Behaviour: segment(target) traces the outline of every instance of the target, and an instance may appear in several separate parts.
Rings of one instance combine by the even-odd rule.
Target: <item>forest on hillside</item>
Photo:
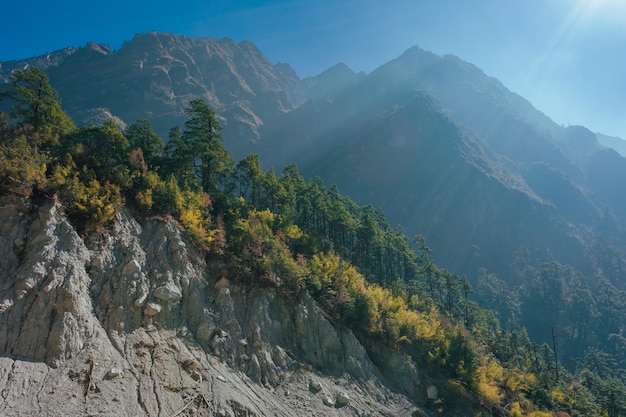
[[[307,182],[292,163],[279,172],[263,170],[256,154],[235,162],[222,145],[221,126],[211,108],[202,99],[190,100],[185,125],[171,128],[167,142],[158,136],[147,119],[140,119],[123,131],[112,122],[78,128],[62,109],[58,95],[41,69],[14,71],[11,89],[1,96],[10,106],[10,111],[0,114],[0,195],[31,199],[34,205],[54,199],[85,236],[103,234],[124,207],[144,217],[172,216],[179,221],[210,261],[227,270],[230,278],[243,283],[272,286],[290,296],[308,290],[333,322],[351,328],[365,346],[384,345],[408,354],[430,377],[447,380],[448,388],[461,394],[445,401],[478,401],[496,415],[527,416],[565,416],[626,416],[625,289],[621,279],[626,263],[609,241],[600,237],[592,245],[598,273],[592,280],[547,254],[519,250],[515,268],[517,276],[506,281],[483,269],[476,284],[433,263],[426,241],[420,235],[409,239],[400,228],[390,225],[381,211],[371,206],[361,206],[317,178]],[[448,404],[444,401],[432,406],[444,414]]]

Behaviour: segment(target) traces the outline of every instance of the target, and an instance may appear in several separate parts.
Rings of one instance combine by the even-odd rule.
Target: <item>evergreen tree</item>
[[[195,155],[192,148],[192,144],[188,143],[183,140],[181,130],[178,125],[170,129],[168,137],[168,142],[165,148],[165,159],[160,170],[161,175],[166,179],[173,175],[178,179],[179,186],[185,189],[196,189],[200,187],[195,171],[194,166]]]
[[[229,154],[222,145],[223,139],[220,132],[222,128],[210,107],[201,99],[195,99],[190,102],[186,112],[189,118],[185,123],[185,127],[181,138],[183,142],[187,146],[190,153],[189,157],[195,169],[203,190],[214,198],[231,174],[234,168],[234,164]]]
[[[165,146],[164,142],[154,131],[150,122],[146,119],[139,119],[138,121],[128,127],[124,133],[128,140],[131,149],[141,149],[143,157],[150,168],[156,168],[159,166],[162,159]]]
[[[124,188],[130,187],[130,147],[128,141],[113,121],[109,120],[103,126],[86,126],[69,135],[58,151],[60,157],[70,156],[83,176],[86,180],[96,177],[103,181],[112,182]]]
[[[9,99],[11,103],[9,114],[12,123],[19,128],[33,131],[29,136],[35,145],[42,145],[46,148],[58,143],[60,137],[69,133],[75,129],[75,125],[62,109],[57,91],[49,85],[49,80],[45,72],[41,68],[34,67],[24,70],[17,70],[12,73],[11,80],[11,88],[7,91],[0,94],[0,99]]]
[[[238,163],[235,172],[235,179],[238,185],[238,195],[248,200],[251,204],[256,205],[259,203],[261,189],[261,185],[263,180],[264,174],[261,169],[258,156],[255,154],[250,154]]]

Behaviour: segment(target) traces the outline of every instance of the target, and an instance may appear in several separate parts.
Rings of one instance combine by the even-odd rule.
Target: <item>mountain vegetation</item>
[[[494,415],[527,416],[626,416],[626,381],[624,284],[621,278],[626,267],[623,256],[609,236],[600,234],[589,247],[596,273],[592,280],[571,266],[561,263],[548,252],[518,251],[514,269],[517,277],[505,281],[487,270],[481,270],[474,289],[469,280],[435,264],[424,237],[407,238],[401,228],[391,226],[382,211],[370,205],[360,205],[319,179],[305,180],[293,162],[278,172],[262,169],[260,158],[252,153],[236,163],[224,147],[219,118],[203,99],[189,100],[184,125],[172,127],[166,144],[155,132],[147,119],[139,119],[122,131],[113,121],[78,128],[62,109],[59,98],[42,69],[35,68],[13,72],[10,89],[2,95],[11,108],[0,116],[0,192],[41,202],[55,199],[85,235],[105,234],[123,207],[147,217],[174,217],[204,251],[207,261],[224,269],[232,280],[253,280],[257,285],[274,287],[288,299],[303,290],[313,295],[331,321],[352,329],[375,362],[381,346],[406,354],[431,378],[444,381],[448,395],[430,404],[431,409],[445,416],[448,409],[479,405]],[[430,117],[428,99],[410,97],[408,110],[421,117]],[[612,230],[609,215],[604,228]],[[491,306],[493,311],[482,309],[479,304]]]

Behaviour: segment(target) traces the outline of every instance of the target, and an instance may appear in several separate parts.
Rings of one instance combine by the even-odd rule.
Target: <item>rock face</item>
[[[426,402],[426,387],[418,371],[400,381],[384,377],[351,331],[334,327],[306,293],[288,302],[273,289],[235,285],[216,273],[184,235],[174,221],[150,220],[140,223],[127,212],[122,212],[113,230],[86,241],[78,235],[55,204],[38,209],[22,203],[3,200],[0,205],[0,412],[3,416],[49,415],[154,416],[188,415],[211,416],[285,416],[344,415],[410,415]],[[404,358],[393,359],[401,365]]]

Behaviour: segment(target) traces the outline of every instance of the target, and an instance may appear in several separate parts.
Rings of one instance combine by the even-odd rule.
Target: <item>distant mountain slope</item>
[[[75,52],[79,49],[71,46],[63,49],[38,56],[23,59],[1,62],[0,63],[0,80],[3,84],[9,82],[11,74],[14,70],[23,70],[33,66],[45,69],[57,66]]]
[[[364,73],[356,73],[343,63],[339,63],[316,76],[305,78],[303,81],[307,89],[307,94],[308,98],[315,102],[327,100],[331,100],[339,94],[343,92],[348,88],[354,85],[366,77]]]
[[[612,148],[618,152],[622,157],[626,156],[626,140],[622,139],[623,138],[609,136],[598,133],[596,133],[598,140],[603,146]]]
[[[440,103],[443,108],[449,110],[457,121],[469,127],[497,151],[514,161],[527,164],[539,161],[545,161],[557,167],[568,174],[580,176],[579,169],[564,157],[555,143],[560,128],[546,116],[537,110],[526,100],[504,87],[497,79],[487,76],[478,68],[451,55],[439,56],[415,47],[408,50],[401,56],[378,68],[371,76],[378,87],[390,91],[403,91],[413,89],[430,92]]]
[[[425,235],[437,261],[456,271],[473,271],[484,266],[504,274],[513,260],[514,252],[522,246],[542,250],[549,247],[569,262],[576,263],[582,256],[583,244],[574,237],[569,223],[554,204],[535,193],[522,177],[509,168],[511,161],[502,157],[479,138],[456,124],[427,93],[390,94],[373,88],[369,79],[331,101],[315,105],[310,103],[285,116],[282,124],[266,136],[260,147],[262,160],[278,166],[292,159],[298,160],[305,176],[319,176],[329,184],[334,184],[361,204],[371,204],[382,209],[391,223],[401,225],[409,236],[418,233]]]
[[[335,91],[325,91],[325,101],[317,98],[283,117],[278,125],[266,125],[261,144],[262,160],[277,167],[291,160],[297,160],[307,175],[318,175],[328,183],[334,183],[358,201],[382,207],[391,221],[402,225],[407,232],[424,234],[439,256],[438,262],[471,273],[476,265],[507,273],[503,265],[511,264],[515,250],[524,247],[552,251],[562,262],[576,264],[583,269],[591,268],[583,253],[599,222],[603,208],[608,206],[618,218],[626,219],[626,210],[620,195],[621,183],[610,180],[612,173],[599,171],[602,147],[593,133],[581,126],[562,128],[521,97],[505,88],[498,80],[487,76],[476,67],[453,56],[441,57],[415,47],[361,79],[348,76],[345,69],[336,68],[323,74],[324,85],[335,85]],[[426,125],[428,111],[445,113],[455,127],[446,133]],[[416,90],[432,96],[439,105],[417,107],[411,112],[410,96]],[[443,147],[444,134],[462,137],[460,143],[474,142],[474,147]],[[433,154],[424,153],[424,144],[441,147]],[[609,161],[612,167],[621,166],[621,158]],[[414,139],[413,147],[397,147]],[[447,208],[448,201],[457,206],[457,212]],[[463,170],[461,166],[474,166],[474,171]],[[475,258],[478,247],[482,258]]]

